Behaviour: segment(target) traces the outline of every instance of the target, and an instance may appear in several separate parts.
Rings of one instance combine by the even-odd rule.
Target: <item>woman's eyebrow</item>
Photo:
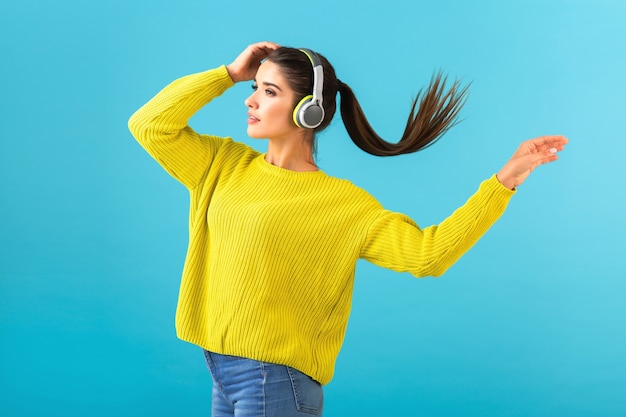
[[[266,81],[265,80],[262,84],[265,86],[273,87],[280,91],[282,91],[282,89],[277,85],[273,83]],[[258,84],[255,78],[253,81],[256,84]]]

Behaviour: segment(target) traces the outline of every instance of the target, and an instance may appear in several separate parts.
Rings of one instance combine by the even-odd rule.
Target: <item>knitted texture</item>
[[[187,76],[173,82],[133,115],[129,122],[130,130],[143,147],[174,177],[187,187],[190,193],[189,246],[182,276],[176,319],[177,334],[182,339],[214,352],[292,366],[324,384],[331,380],[336,359],[343,341],[350,311],[356,262],[361,258],[383,267],[417,276],[440,276],[485,233],[504,211],[513,192],[502,186],[494,176],[482,183],[477,193],[441,224],[422,229],[407,216],[386,210],[370,195],[348,181],[329,176],[322,171],[294,172],[267,163],[262,153],[230,139],[198,134],[187,125],[194,113],[233,84],[224,66],[213,70]]]

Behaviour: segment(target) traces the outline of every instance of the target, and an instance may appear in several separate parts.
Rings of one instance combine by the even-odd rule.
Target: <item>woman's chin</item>
[[[263,133],[258,131],[252,127],[248,127],[247,132],[248,136],[253,139],[263,139],[267,138],[267,136],[262,134]]]

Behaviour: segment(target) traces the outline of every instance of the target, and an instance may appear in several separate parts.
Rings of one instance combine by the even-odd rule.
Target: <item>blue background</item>
[[[319,165],[329,174],[347,178],[374,194],[387,208],[409,214],[422,226],[440,222],[474,192],[480,182],[498,170],[523,140],[543,134],[566,134],[571,142],[557,163],[539,168],[519,190],[501,221],[441,279],[416,279],[359,262],[353,312],[334,380],[326,387],[326,416],[418,415],[423,416],[626,416],[626,315],[624,185],[626,66],[626,3],[620,0],[404,1],[364,2],[360,0],[307,2],[114,0],[110,1],[4,0],[0,7],[1,204],[0,299],[0,416],[155,416],[210,415],[210,381],[200,350],[175,338],[174,313],[187,236],[187,192],[140,149],[125,127],[129,115],[174,78],[230,62],[247,44],[262,40],[315,49],[332,61],[341,79],[353,87],[374,127],[390,140],[400,137],[411,99],[438,68],[472,86],[470,98],[461,115],[464,120],[436,145],[423,153],[386,159],[366,155],[350,142],[338,118],[320,139]],[[192,119],[195,130],[236,137],[262,149],[263,144],[245,139],[245,100],[250,85],[236,86]]]

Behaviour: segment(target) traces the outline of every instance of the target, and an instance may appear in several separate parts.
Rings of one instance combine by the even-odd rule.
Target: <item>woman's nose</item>
[[[251,94],[251,95],[247,97],[244,101],[245,106],[249,108],[254,108],[257,106],[256,101],[254,98],[254,93]]]

